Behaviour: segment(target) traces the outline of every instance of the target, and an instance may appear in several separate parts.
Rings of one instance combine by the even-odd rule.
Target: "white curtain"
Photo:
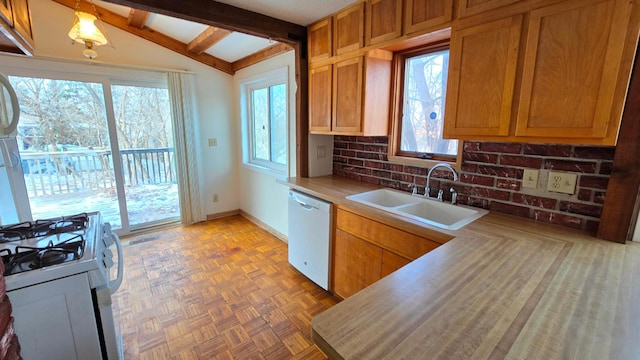
[[[195,91],[194,74],[168,72],[168,84],[171,101],[172,117],[175,137],[174,141],[175,145],[176,165],[180,192],[181,222],[186,225],[204,220],[201,208],[195,146],[195,139],[194,126],[197,116],[195,109],[194,93]]]

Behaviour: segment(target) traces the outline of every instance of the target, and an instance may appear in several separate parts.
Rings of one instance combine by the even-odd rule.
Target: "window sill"
[[[242,164],[244,168],[254,171],[258,172],[276,177],[287,177],[288,175],[286,171],[277,170],[253,163],[243,162]]]
[[[439,160],[429,159],[422,159],[410,157],[397,156],[390,153],[388,155],[388,160],[391,162],[414,166],[425,167],[429,168],[439,163],[448,163],[453,167],[459,170],[462,165],[462,149],[460,149],[457,156],[456,161]]]

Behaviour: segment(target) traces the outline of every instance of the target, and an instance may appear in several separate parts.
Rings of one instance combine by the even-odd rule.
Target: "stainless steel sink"
[[[460,205],[454,205],[447,203],[390,189],[381,189],[347,196],[346,198],[353,201],[425,223],[441,228],[451,230],[457,230],[487,214],[487,210]]]

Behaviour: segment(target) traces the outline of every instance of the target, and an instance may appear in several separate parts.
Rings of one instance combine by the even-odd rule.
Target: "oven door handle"
[[[117,291],[121,284],[123,279],[123,268],[124,262],[121,242],[119,236],[112,232],[111,236],[115,243],[118,257],[118,264],[117,275],[114,280],[110,282],[109,288],[112,295]]]

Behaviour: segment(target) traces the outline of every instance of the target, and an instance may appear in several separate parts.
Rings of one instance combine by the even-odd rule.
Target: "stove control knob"
[[[105,235],[103,238],[103,242],[106,247],[110,247],[114,242],[112,236],[110,235]]]
[[[109,249],[104,249],[103,252],[103,256],[106,258],[112,259],[113,257],[113,252]]]
[[[108,268],[111,268],[114,264],[113,259],[111,258],[105,257],[103,260],[104,265]]]

